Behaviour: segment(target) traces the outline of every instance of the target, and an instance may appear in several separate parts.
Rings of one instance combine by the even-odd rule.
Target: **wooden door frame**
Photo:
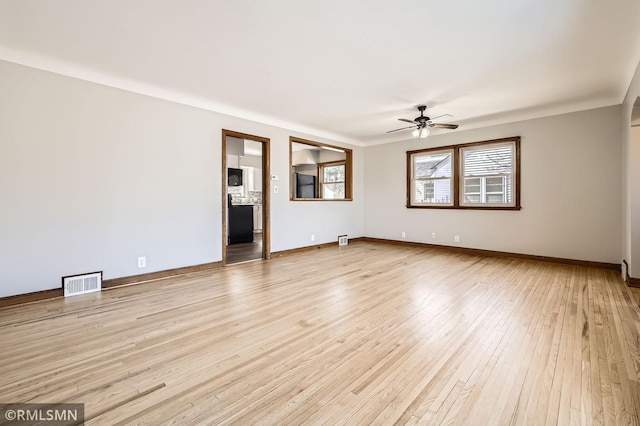
[[[262,144],[262,259],[267,260],[271,259],[270,244],[270,143],[270,139],[263,137],[230,130],[222,129],[222,234],[222,264],[226,266],[227,228],[228,203],[227,160],[227,148],[226,137],[230,136],[241,139],[246,139],[258,142]]]

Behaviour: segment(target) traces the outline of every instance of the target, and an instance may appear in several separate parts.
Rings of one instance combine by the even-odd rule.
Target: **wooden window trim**
[[[433,209],[476,210],[516,211],[522,209],[521,202],[521,161],[520,144],[521,138],[517,136],[512,137],[473,142],[461,144],[443,146],[416,150],[406,151],[406,208],[417,209]],[[515,146],[514,160],[515,166],[515,170],[513,174],[515,181],[514,185],[515,197],[515,201],[513,206],[502,206],[462,205],[460,203],[460,172],[461,167],[460,163],[461,159],[460,153],[462,149],[470,147],[502,143],[513,142]],[[453,150],[452,168],[453,190],[453,205],[412,205],[411,189],[413,176],[412,171],[412,155],[430,152],[444,151],[445,150]]]
[[[351,149],[334,145],[304,139],[299,137],[289,136],[289,189],[290,201],[310,201],[333,202],[353,201],[353,152]],[[321,147],[326,147],[340,150],[345,152],[345,159],[339,161],[345,163],[345,198],[335,199],[311,198],[298,198],[294,197],[293,184],[293,147],[292,143],[298,143]],[[318,183],[318,188],[321,186]]]

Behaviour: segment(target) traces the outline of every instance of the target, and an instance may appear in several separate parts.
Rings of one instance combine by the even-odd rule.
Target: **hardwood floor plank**
[[[264,261],[247,263],[73,297],[0,308],[0,400],[8,402],[83,402],[88,425],[139,424],[452,424],[639,424],[640,415],[640,289],[627,288],[615,271],[518,259],[500,258],[421,247],[362,242],[343,247],[327,247]]]

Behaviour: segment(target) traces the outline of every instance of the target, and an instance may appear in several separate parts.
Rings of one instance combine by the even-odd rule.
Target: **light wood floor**
[[[231,266],[212,272],[109,290],[102,293],[0,309],[0,402],[85,402],[89,424],[346,424],[616,424],[640,424],[640,341],[639,292],[622,284],[617,272],[519,260],[480,257],[430,249],[361,243],[342,248],[328,248],[260,262]]]

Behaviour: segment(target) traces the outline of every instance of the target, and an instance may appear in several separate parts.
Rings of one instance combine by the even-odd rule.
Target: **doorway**
[[[263,137],[222,129],[222,180],[223,184],[222,217],[222,261],[225,265],[270,258],[270,222],[269,218],[270,184],[269,139]]]

